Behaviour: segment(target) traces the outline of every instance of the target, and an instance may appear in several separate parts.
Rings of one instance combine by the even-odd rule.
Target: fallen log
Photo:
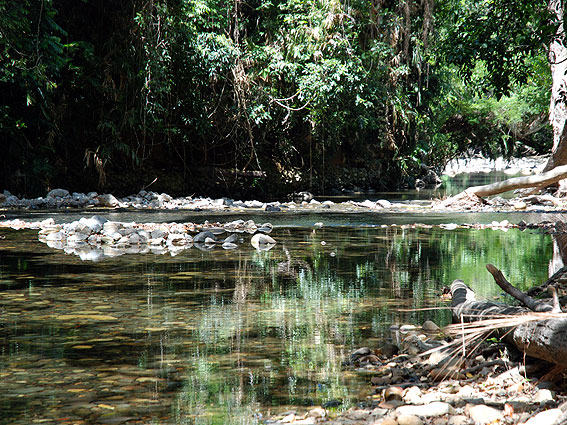
[[[477,300],[474,291],[461,280],[455,280],[451,286],[453,317],[454,327],[458,328],[457,324],[462,324],[463,328],[465,323],[478,324],[476,332],[492,333],[518,348],[518,350],[529,356],[567,367],[567,314],[548,312],[534,312],[528,308],[519,306],[514,306],[483,300]]]
[[[547,172],[532,176],[520,177],[511,178],[503,181],[491,184],[471,187],[456,195],[443,201],[442,206],[449,206],[460,201],[481,198],[506,192],[512,190],[530,188],[542,189],[559,181],[567,178],[567,165],[555,167],[555,168]]]

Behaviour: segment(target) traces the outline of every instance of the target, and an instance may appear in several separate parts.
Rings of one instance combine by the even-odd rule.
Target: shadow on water
[[[501,297],[483,266],[489,262],[499,266],[510,281],[524,289],[545,280],[554,244],[550,235],[529,232],[457,229],[450,231],[434,228],[403,229],[399,227],[351,227],[343,224],[325,228],[277,226],[271,235],[279,242],[271,251],[259,252],[244,244],[234,251],[189,249],[176,255],[125,255],[90,264],[39,243],[35,232],[0,230],[0,372],[3,395],[0,401],[0,423],[27,424],[35,420],[60,423],[258,424],[260,415],[296,406],[318,405],[331,400],[340,400],[344,409],[371,392],[366,378],[341,365],[349,351],[364,345],[375,348],[388,338],[391,324],[421,323],[428,318],[445,325],[451,317],[439,295],[443,286],[460,277],[484,297]]]

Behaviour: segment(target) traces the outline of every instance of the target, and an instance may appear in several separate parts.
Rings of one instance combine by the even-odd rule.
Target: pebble
[[[479,425],[488,424],[498,421],[503,417],[503,413],[499,410],[482,404],[480,405],[473,405],[475,406],[467,405],[465,410],[468,414],[475,424]]]
[[[447,423],[447,425],[467,425],[469,422],[467,416],[461,415],[456,415],[450,417]]]
[[[558,424],[558,421],[561,417],[563,413],[561,408],[555,408],[557,409],[552,409],[538,413],[537,415],[531,418],[526,422],[522,425],[553,425]]]
[[[454,409],[450,404],[443,402],[433,402],[426,405],[409,405],[401,406],[396,409],[396,415],[413,415],[423,417],[429,417],[442,416],[448,414],[454,414]]]
[[[555,397],[553,391],[552,391],[548,389],[541,389],[537,391],[537,392],[534,396],[534,402],[536,402],[542,404],[548,403],[553,401]]]
[[[414,415],[400,415],[397,417],[397,421],[398,425],[423,425],[423,422],[418,416]]]
[[[268,250],[272,248],[276,243],[274,239],[267,235],[262,233],[257,233],[252,237],[251,241],[251,245],[255,248],[259,250]]]

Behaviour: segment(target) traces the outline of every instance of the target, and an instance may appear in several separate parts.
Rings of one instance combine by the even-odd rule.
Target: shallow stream
[[[279,243],[269,251],[255,251],[248,243],[230,251],[219,248],[204,252],[192,247],[175,255],[129,254],[88,263],[38,242],[37,231],[0,229],[0,424],[58,423],[159,424],[255,424],[271,413],[330,402],[342,409],[363,400],[371,393],[368,378],[341,366],[348,353],[361,346],[377,347],[390,337],[391,324],[420,324],[428,318],[444,326],[451,316],[440,296],[443,287],[458,278],[467,282],[483,297],[504,299],[484,267],[493,262],[515,284],[523,289],[546,280],[553,255],[553,237],[535,231],[409,228],[390,225],[394,222],[475,222],[470,215],[445,216],[297,215],[271,215],[275,227],[271,235]],[[136,215],[123,212],[106,215],[112,220],[161,221],[205,221],[205,215],[176,213]],[[75,220],[73,214],[54,214],[57,222]],[[43,218],[38,212],[27,219]],[[212,217],[227,222],[232,217]]]

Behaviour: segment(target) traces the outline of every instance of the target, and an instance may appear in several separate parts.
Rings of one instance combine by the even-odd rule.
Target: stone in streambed
[[[98,195],[96,199],[97,199],[99,203],[98,205],[102,207],[115,207],[119,205],[120,203],[119,201],[114,195],[110,194],[101,194],[103,195]]]
[[[400,415],[397,417],[397,421],[398,425],[423,425],[423,422],[418,416],[414,415]]]
[[[212,242],[216,242],[217,238],[216,237],[212,232],[208,231],[204,231],[199,233],[193,238],[193,242],[197,244],[200,243],[205,243],[207,239],[212,240]]]
[[[447,423],[447,425],[468,425],[469,421],[467,417],[463,415],[456,415],[450,417]]]
[[[103,228],[103,226],[108,220],[105,218],[96,215],[89,218],[84,217],[79,220],[79,224],[81,224],[88,227],[92,232],[93,233],[99,233]]]
[[[499,421],[503,417],[503,413],[499,410],[485,405],[467,405],[465,411],[473,421],[476,424],[481,425],[488,424]]]
[[[257,233],[252,237],[251,242],[252,246],[257,249],[262,250],[268,250],[272,248],[276,243],[274,239],[267,235],[262,233]]]
[[[450,404],[443,402],[434,402],[426,405],[414,406],[407,405],[405,406],[401,406],[396,409],[396,413],[398,416],[403,415],[412,415],[424,417],[431,417],[442,416],[448,414],[454,414],[454,409]]]
[[[264,223],[256,230],[259,232],[266,233],[270,233],[273,229],[273,225],[270,223]]]
[[[553,401],[555,397],[553,391],[552,391],[548,389],[541,389],[539,390],[538,390],[534,397],[534,402],[543,404],[548,403]]]
[[[64,189],[54,189],[47,193],[46,197],[49,198],[60,198],[65,197],[70,195],[69,191]]]
[[[558,422],[563,413],[561,408],[557,408],[541,412],[536,415],[528,420],[524,425],[553,425],[558,424],[556,425],[564,424],[564,422]]]

